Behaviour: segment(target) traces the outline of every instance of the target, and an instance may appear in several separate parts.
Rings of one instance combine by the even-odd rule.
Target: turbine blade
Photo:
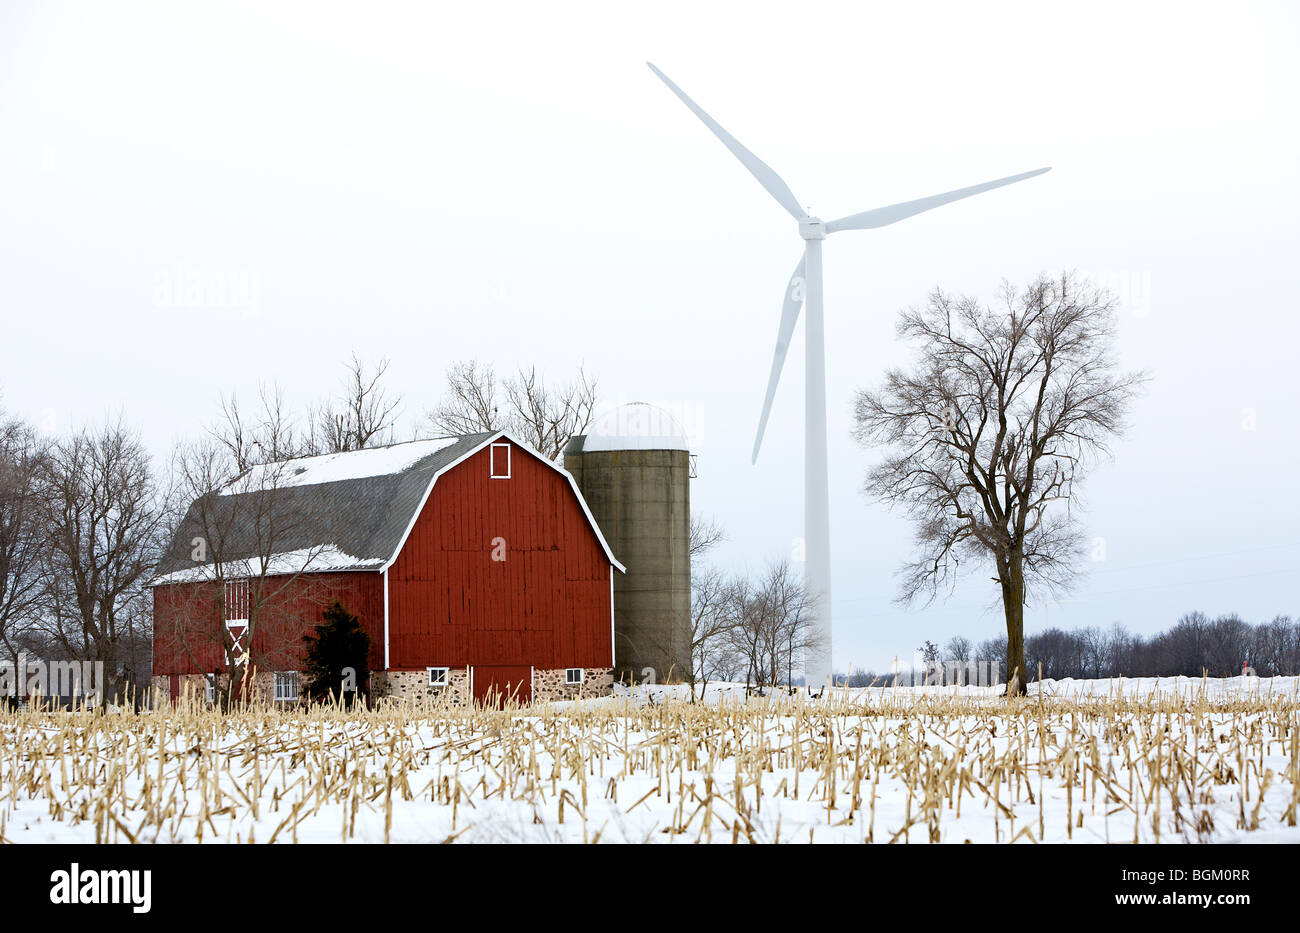
[[[752,456],[752,463],[756,463],[775,394],[793,333],[804,300],[805,290],[804,274],[806,258],[801,257],[786,290],[779,330],[765,399],[759,423]]]
[[[1050,171],[1050,166],[1032,171],[1003,178],[929,197],[878,208],[832,221],[824,225],[827,233],[845,230],[868,229],[886,226],[945,204],[1030,178]]]
[[[768,192],[796,219],[803,219],[807,215],[792,191],[774,170],[751,152],[716,122],[672,81],[652,63],[647,62],[648,66],[668,87],[722,142],[741,162]]]

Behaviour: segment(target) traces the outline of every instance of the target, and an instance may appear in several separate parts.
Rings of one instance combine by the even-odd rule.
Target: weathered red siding
[[[512,443],[510,479],[490,479],[490,447],[481,450],[438,479],[399,556],[389,570],[390,668],[411,670],[431,666],[607,667],[612,666],[610,564],[566,477]],[[504,543],[506,560],[492,560],[494,538]]]
[[[507,701],[523,704],[530,702],[532,687],[532,668],[528,666],[492,667],[477,665],[473,666],[472,691],[473,698],[480,703],[501,706]]]
[[[303,638],[322,622],[322,611],[336,600],[360,619],[371,638],[370,668],[383,670],[383,621],[382,578],[375,572],[348,572],[340,573],[306,573],[291,577],[268,577],[252,647],[252,662],[262,670],[302,670]],[[208,583],[165,585],[154,588],[154,674],[206,674],[226,667],[218,639],[221,628],[216,586]]]

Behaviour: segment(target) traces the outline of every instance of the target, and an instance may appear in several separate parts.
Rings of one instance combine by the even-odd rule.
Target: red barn
[[[323,609],[336,601],[358,617],[370,636],[371,694],[410,697],[449,691],[461,697],[512,694],[524,701],[608,692],[613,682],[613,572],[622,571],[570,475],[504,431],[394,445],[257,466],[191,506],[154,580],[154,687],[175,697],[186,687],[205,690],[210,676],[224,677],[228,648],[253,671],[256,688],[281,701],[298,699],[304,637],[320,622]]]

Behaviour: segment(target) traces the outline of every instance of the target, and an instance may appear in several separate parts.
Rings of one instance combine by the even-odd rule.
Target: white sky
[[[802,247],[792,221],[643,64],[652,59],[826,219],[1050,164],[1053,173],[883,229],[833,236],[825,250],[837,670],[909,657],[922,638],[991,637],[1002,627],[985,574],[928,610],[893,606],[896,567],[911,549],[908,525],[857,492],[869,455],[849,439],[851,394],[906,358],[893,333],[896,312],[937,286],[991,298],[1003,276],[1015,282],[1067,267],[1101,278],[1125,299],[1120,338],[1124,361],[1155,376],[1114,459],[1086,485],[1089,531],[1105,541],[1105,558],[1071,601],[1029,607],[1029,629],[1120,622],[1149,634],[1191,609],[1240,613],[1251,622],[1298,612],[1296,463],[1300,450],[1300,394],[1296,391],[1300,132],[1300,15],[1291,4],[982,4],[651,4],[535,4],[5,4],[0,10],[0,279],[5,309],[0,384],[4,406],[57,430],[123,411],[159,454],[212,418],[218,394],[277,378],[300,401],[332,390],[348,354],[391,357],[393,382],[416,417],[438,394],[448,362],[473,356],[506,370],[523,361],[562,377],[584,362],[609,400],[657,400],[682,414],[700,455],[693,507],[722,521],[732,537],[716,559],[739,569],[788,553],[802,526],[802,325],[797,332],[758,467],[748,463],[786,281]],[[195,279],[233,289],[189,304],[181,286]]]

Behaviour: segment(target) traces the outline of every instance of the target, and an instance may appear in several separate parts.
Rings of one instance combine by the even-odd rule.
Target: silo
[[[685,435],[665,411],[642,402],[621,406],[597,421],[587,434],[574,437],[564,451],[564,466],[572,475],[616,557],[628,568],[625,574],[614,573],[615,678],[627,682],[643,682],[645,668],[653,668],[656,681],[685,680],[689,673],[691,574],[689,546],[689,506],[690,456]]]

